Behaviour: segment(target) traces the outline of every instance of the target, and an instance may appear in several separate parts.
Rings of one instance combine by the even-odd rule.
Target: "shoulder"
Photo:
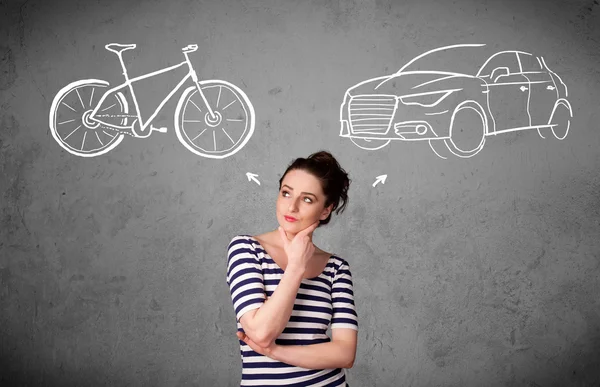
[[[330,264],[334,269],[334,278],[341,276],[351,276],[350,266],[349,262],[345,259],[337,255],[333,254],[330,259]]]
[[[253,245],[255,243],[256,239],[250,235],[246,234],[239,234],[232,237],[229,243],[229,246],[233,246],[243,244],[249,245]]]
[[[262,277],[261,262],[256,251],[252,237],[245,234],[241,234],[232,237],[227,250],[227,262],[226,266],[227,270],[227,283],[235,289],[242,286],[243,281],[257,282]]]
[[[339,268],[344,266],[349,267],[349,264],[347,260],[335,254],[331,254],[330,259],[334,264],[336,268]]]
[[[228,252],[230,256],[234,253],[249,252],[254,252],[256,240],[252,236],[245,234],[238,234],[231,238],[227,248]]]

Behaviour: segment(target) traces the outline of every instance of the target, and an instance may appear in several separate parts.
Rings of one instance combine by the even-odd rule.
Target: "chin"
[[[284,230],[289,231],[295,232],[301,228],[300,226],[301,222],[297,221],[298,222],[291,223],[283,219],[280,223],[280,225]]]

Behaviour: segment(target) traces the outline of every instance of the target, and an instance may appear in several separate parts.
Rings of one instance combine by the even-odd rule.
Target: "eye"
[[[287,197],[286,195],[290,194],[289,193],[288,191],[283,190],[282,192],[282,196]]]
[[[311,198],[310,197],[306,197],[304,198],[307,203],[311,203],[313,202]]]

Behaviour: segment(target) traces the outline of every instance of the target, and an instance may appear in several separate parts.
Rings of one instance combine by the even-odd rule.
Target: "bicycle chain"
[[[116,129],[111,127],[105,126],[101,124],[99,128],[106,129],[131,136],[131,137],[135,137],[133,133],[126,132],[119,129]],[[106,114],[102,114],[100,115],[95,116],[98,117],[102,117],[121,118],[123,117],[132,118],[130,115],[124,115]]]
[[[121,130],[106,126],[102,125],[100,125],[100,128],[104,129],[108,129],[116,132],[128,135],[132,137],[136,137],[131,133],[127,132],[125,132]]]

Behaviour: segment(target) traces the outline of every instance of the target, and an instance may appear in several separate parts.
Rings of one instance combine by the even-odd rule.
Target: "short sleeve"
[[[229,244],[228,249],[228,258],[226,280],[229,287],[236,317],[238,321],[247,311],[260,308],[266,298],[264,282],[261,266],[250,239],[246,236],[242,236],[238,235],[233,238]]]
[[[353,285],[352,277],[348,262],[342,259],[342,263],[337,270],[333,280],[332,289],[333,317],[332,315],[331,329],[340,328],[348,328],[358,330],[357,315],[354,302]]]

